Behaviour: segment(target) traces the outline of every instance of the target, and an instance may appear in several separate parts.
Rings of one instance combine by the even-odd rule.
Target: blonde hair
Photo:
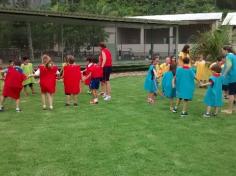
[[[47,67],[51,67],[53,63],[52,64],[52,60],[51,57],[45,54],[42,56],[42,63]]]

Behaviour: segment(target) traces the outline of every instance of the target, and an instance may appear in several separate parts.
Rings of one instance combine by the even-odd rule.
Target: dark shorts
[[[112,71],[112,67],[104,67],[103,70],[103,76],[102,81],[104,82],[105,81],[109,81],[110,79],[110,75]]]
[[[33,83],[31,83],[24,85],[25,89],[28,85],[31,89],[33,87]]]
[[[90,85],[90,89],[99,89],[100,82],[100,78],[93,78],[95,79],[91,79]]]
[[[222,85],[222,90],[224,91],[228,91],[228,85]]]
[[[228,87],[229,95],[236,95],[236,82],[232,83],[229,83]]]

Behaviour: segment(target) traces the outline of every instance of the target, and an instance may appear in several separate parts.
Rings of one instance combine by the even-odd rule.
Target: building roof
[[[223,22],[223,25],[235,25],[236,27],[236,12],[232,13],[228,13],[226,17]]]
[[[220,12],[218,13],[203,13],[185,14],[179,14],[165,15],[161,15],[143,16],[139,16],[129,17],[127,18],[144,19],[148,20],[169,21],[173,22],[190,21],[221,21],[222,19],[222,13]]]

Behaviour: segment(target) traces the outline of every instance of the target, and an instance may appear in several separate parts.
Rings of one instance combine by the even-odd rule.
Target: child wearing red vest
[[[42,63],[34,74],[30,76],[39,76],[40,82],[41,93],[43,108],[43,110],[46,110],[46,101],[48,102],[50,111],[51,110],[53,110],[53,96],[56,90],[56,76],[60,74],[57,66],[53,64],[52,59],[47,55],[43,55],[42,59]]]
[[[90,87],[90,88],[92,91],[93,98],[90,102],[90,104],[98,104],[98,90],[100,85],[100,81],[103,75],[102,67],[99,65],[98,64],[98,60],[94,58],[93,59],[93,65],[88,69],[89,73],[87,77],[84,78],[84,80],[89,79],[87,78],[91,78]]]
[[[18,60],[14,61],[14,66],[9,66],[6,70],[6,75],[3,90],[2,95],[0,99],[0,111],[2,111],[4,110],[3,105],[4,102],[7,97],[9,97],[16,100],[16,112],[20,112],[21,110],[19,106],[20,102],[20,94],[23,87],[23,81],[26,80],[26,76],[20,66],[21,66],[21,62]]]
[[[85,70],[83,70],[83,76],[87,77],[89,73],[89,68],[93,65],[92,61],[92,57],[89,57],[86,59],[87,63]],[[89,87],[91,80],[91,78],[89,78],[85,80],[84,83],[85,85]],[[91,94],[91,90],[89,90],[88,93]]]
[[[64,105],[68,106],[70,105],[71,97],[73,98],[73,104],[74,106],[78,106],[77,99],[78,99],[78,95],[80,92],[80,91],[81,71],[80,66],[75,64],[75,60],[73,56],[72,55],[68,55],[67,57],[68,63],[65,67],[64,65],[63,78],[64,86],[64,90],[66,97],[66,104]]]

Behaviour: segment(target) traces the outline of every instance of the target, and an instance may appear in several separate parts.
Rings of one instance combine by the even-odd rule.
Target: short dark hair
[[[188,49],[191,47],[187,44],[185,45],[184,46],[182,50],[182,52],[187,53],[188,53]]]
[[[29,57],[25,56],[21,59],[24,61],[29,60]]]
[[[234,52],[231,46],[224,46],[223,49],[224,50],[229,52],[230,53],[234,53]]]
[[[93,63],[97,64],[98,63],[98,59],[97,58],[93,58],[92,60],[92,64]]]
[[[223,58],[225,58],[223,55],[222,56],[218,56],[217,59],[218,62],[221,62]]]
[[[92,62],[93,58],[92,56],[88,56],[86,59],[86,62],[87,60],[90,64]]]
[[[183,60],[184,65],[185,64],[189,64],[190,60],[188,57],[185,57]]]
[[[17,66],[21,66],[21,61],[19,59],[15,59],[17,60],[14,60],[14,65]]]
[[[211,68],[211,70],[217,73],[221,73],[221,69],[222,70],[220,66],[218,64],[214,64]]]
[[[100,42],[99,45],[101,48],[106,48],[106,44],[104,42]]]

